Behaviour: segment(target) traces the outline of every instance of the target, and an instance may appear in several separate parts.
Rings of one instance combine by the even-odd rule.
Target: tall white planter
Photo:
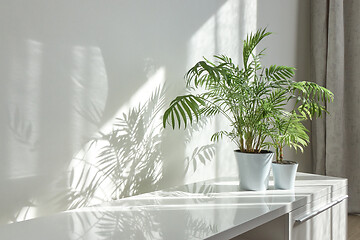
[[[245,153],[235,150],[235,155],[238,166],[240,182],[240,189],[242,190],[265,191],[268,187],[269,177],[271,166],[271,164],[274,154],[273,152],[268,151],[264,153]]]
[[[281,189],[290,190],[294,188],[295,179],[298,166],[298,163],[292,162],[290,162],[282,164],[274,162],[272,165],[275,189]]]

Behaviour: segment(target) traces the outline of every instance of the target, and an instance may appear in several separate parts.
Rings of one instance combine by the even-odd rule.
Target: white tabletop
[[[24,239],[33,240],[50,239],[54,240],[97,239],[170,239],[174,240],[181,239],[225,239],[233,237],[265,223],[302,206],[322,196],[331,194],[335,190],[346,187],[347,183],[345,179],[298,173],[295,190],[291,191],[270,189],[262,192],[248,191],[239,191],[238,183],[235,178],[227,178],[210,180],[150,193],[96,206],[65,212],[50,216],[7,225],[0,226],[0,239]]]

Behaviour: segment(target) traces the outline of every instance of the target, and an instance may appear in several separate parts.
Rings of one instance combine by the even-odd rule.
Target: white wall
[[[265,42],[270,47],[265,62],[297,66],[299,78],[308,78],[308,1],[259,1],[217,0],[97,1],[36,1],[14,0],[3,2],[0,11],[1,20],[0,69],[0,164],[0,222],[11,222],[43,215],[70,208],[74,208],[191,181],[236,173],[232,153],[233,146],[225,141],[213,146],[209,139],[213,131],[220,128],[219,121],[213,121],[205,126],[200,125],[194,130],[163,130],[160,124],[162,112],[172,98],[183,92],[184,85],[183,76],[187,69],[204,56],[210,57],[214,54],[226,54],[239,62],[241,43],[246,34],[264,26],[276,33]],[[114,133],[121,137],[121,141],[114,143]],[[88,141],[95,138],[99,140],[91,145]],[[207,156],[203,165],[201,156]],[[116,151],[119,159],[113,158]]]

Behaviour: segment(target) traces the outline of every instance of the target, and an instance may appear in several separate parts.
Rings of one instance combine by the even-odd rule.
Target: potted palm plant
[[[211,139],[216,141],[226,135],[239,148],[234,152],[238,163],[241,188],[251,190],[265,190],[268,186],[268,178],[274,153],[266,150],[268,146],[266,137],[270,136],[273,115],[281,109],[282,104],[272,90],[286,84],[294,75],[294,69],[286,66],[272,66],[268,68],[263,68],[260,63],[260,59],[264,51],[255,54],[255,48],[261,40],[271,34],[264,29],[249,35],[243,43],[243,62],[242,66],[235,65],[231,59],[222,55],[215,56],[216,62],[214,63],[206,59],[197,63],[185,75],[186,83],[189,93],[175,98],[165,112],[163,118],[164,127],[169,123],[173,128],[182,126],[186,127],[203,116],[208,117],[221,114],[229,121],[230,131],[223,130],[215,133]],[[201,93],[193,93],[192,89],[200,89]]]
[[[315,117],[322,117],[323,113],[328,113],[324,104],[333,100],[333,93],[327,89],[314,83],[305,81],[297,82],[292,81],[287,90],[281,90],[283,95],[286,96],[286,103],[293,99],[296,100],[291,111],[282,110],[281,114],[274,116],[273,123],[272,134],[269,135],[273,141],[269,144],[274,147],[276,151],[276,161],[272,163],[273,174],[274,178],[274,185],[276,189],[293,189],[295,180],[298,163],[294,161],[284,160],[284,147],[288,146],[296,150],[299,149],[303,152],[303,148],[309,143],[308,131],[303,124],[304,121],[309,119],[311,120]]]
[[[275,157],[276,161],[272,163],[273,174],[274,178],[274,183],[275,189],[292,189],[294,186],[295,179],[298,166],[297,162],[288,160],[284,160],[284,147],[287,146],[293,147],[295,150],[300,149],[303,153],[303,147],[307,145],[309,141],[309,138],[307,134],[307,130],[303,124],[304,116],[299,116],[294,112],[292,113],[284,112],[284,115],[279,117],[274,118],[274,133],[271,137],[272,141],[271,145],[275,148]]]
[[[184,95],[176,97],[170,104],[163,117],[163,126],[169,125],[173,127],[186,127],[201,117],[209,117],[221,114],[229,121],[230,131],[224,130],[214,133],[211,139],[217,141],[225,136],[235,143],[238,149],[234,151],[238,165],[241,188],[247,190],[267,190],[271,164],[274,153],[268,150],[270,146],[277,146],[274,141],[278,130],[280,120],[286,120],[286,113],[285,106],[291,99],[302,96],[314,100],[312,93],[292,80],[295,68],[290,67],[273,65],[267,68],[261,65],[260,60],[264,53],[264,49],[256,54],[255,48],[264,38],[271,34],[264,29],[260,29],[256,33],[248,35],[243,44],[243,51],[242,66],[235,65],[230,57],[222,55],[215,55],[215,62],[205,59],[195,64],[185,75],[186,85],[189,92]],[[298,115],[311,116],[323,109],[316,101],[297,99],[299,104]]]

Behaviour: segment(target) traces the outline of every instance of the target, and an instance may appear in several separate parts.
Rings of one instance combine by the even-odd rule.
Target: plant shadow
[[[163,170],[164,158],[161,145],[165,130],[162,124],[162,112],[164,108],[165,90],[164,86],[158,86],[153,92],[150,98],[144,103],[130,109],[125,113],[117,117],[109,130],[99,131],[95,135],[74,158],[67,173],[65,175],[68,187],[52,197],[50,203],[56,206],[57,210],[70,210],[102,203],[157,190],[164,184]],[[194,173],[201,165],[206,166],[215,156],[215,144],[209,144],[195,147],[190,155],[184,158],[185,166],[184,175]],[[194,132],[201,131],[208,122],[207,120],[200,120],[193,129],[185,130],[185,142],[189,142]],[[95,122],[99,113],[95,107],[87,108],[93,112],[81,113],[85,109],[78,110],[81,115]]]

